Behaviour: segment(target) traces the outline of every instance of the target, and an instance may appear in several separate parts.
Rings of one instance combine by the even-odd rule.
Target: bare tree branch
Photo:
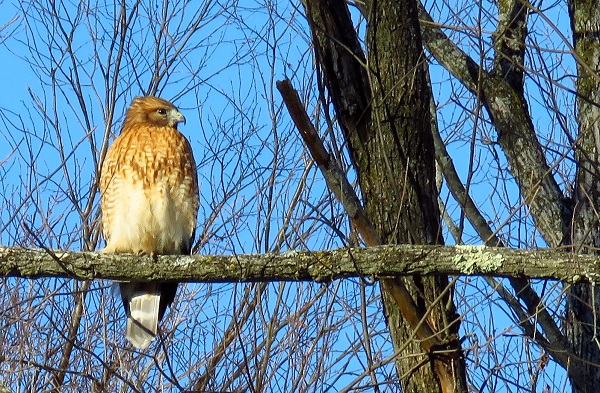
[[[151,257],[124,254],[107,255],[88,252],[71,252],[55,251],[54,255],[42,250],[31,250],[20,248],[0,248],[0,276],[15,276],[33,278],[52,276],[67,277],[84,280],[93,279],[206,282],[303,281],[327,282],[334,279],[365,276],[376,277],[446,274],[455,275],[485,275],[550,279],[568,282],[583,282],[600,283],[600,260],[599,256],[574,254],[552,249],[524,250],[478,246],[387,245],[367,248],[346,248],[324,251],[293,251],[276,254],[158,256],[155,261]]]
[[[512,172],[519,185],[525,201],[529,206],[538,227],[547,243],[556,247],[562,245],[569,234],[571,211],[566,199],[552,174],[552,168],[548,165],[528,111],[528,106],[521,89],[515,89],[512,83],[507,82],[501,72],[489,72],[481,67],[445,35],[443,31],[437,26],[420,2],[418,2],[419,17],[421,21],[421,31],[424,45],[436,59],[466,87],[481,100],[498,132],[498,142],[506,155]],[[506,67],[504,58],[497,63]],[[522,8],[518,8],[519,15],[524,12]],[[499,34],[505,32],[501,26]]]

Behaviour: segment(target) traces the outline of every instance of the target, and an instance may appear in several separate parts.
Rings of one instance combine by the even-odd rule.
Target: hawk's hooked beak
[[[182,114],[177,110],[172,110],[170,114],[171,122],[175,127],[178,123],[186,123],[186,119],[184,115]]]
[[[177,110],[176,118],[176,122],[179,123],[181,122],[185,124],[186,123],[186,119],[185,116],[178,111]]]

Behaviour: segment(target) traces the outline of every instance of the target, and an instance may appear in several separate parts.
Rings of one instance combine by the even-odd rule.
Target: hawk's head
[[[134,125],[144,124],[162,127],[166,126],[174,128],[177,128],[177,124],[181,122],[185,123],[186,119],[172,103],[161,98],[150,96],[136,97],[126,112],[124,127]]]

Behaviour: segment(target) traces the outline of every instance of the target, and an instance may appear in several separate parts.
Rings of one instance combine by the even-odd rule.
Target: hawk
[[[193,241],[199,204],[199,194],[195,160],[189,142],[177,129],[178,123],[185,122],[185,118],[172,103],[157,97],[146,96],[135,98],[126,113],[121,132],[107,152],[100,174],[100,187],[103,233],[107,243],[103,253],[128,253],[150,255],[190,255]],[[178,283],[125,282],[119,285],[123,303],[127,316],[126,338],[138,349],[145,349],[156,336],[158,322],[162,319],[167,307],[173,302]]]

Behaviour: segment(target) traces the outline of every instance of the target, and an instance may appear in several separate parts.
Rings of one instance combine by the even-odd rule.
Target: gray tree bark
[[[479,246],[444,246],[403,244],[361,248],[344,248],[335,250],[292,252],[277,254],[231,255],[159,256],[154,260],[146,256],[122,254],[100,254],[89,252],[67,252],[56,250],[32,250],[20,248],[0,248],[0,276],[35,278],[54,276],[86,280],[92,279],[205,282],[304,281],[328,282],[334,279],[357,277],[382,277],[419,275],[426,276],[442,274],[457,275],[476,275],[533,278],[559,280],[568,283],[580,282],[600,284],[600,257],[593,254],[573,254],[558,250],[518,250]]]
[[[434,25],[424,8],[419,8],[425,45],[436,58],[481,100],[498,132],[498,141],[510,164],[510,168],[530,209],[537,228],[550,246],[557,247],[573,245],[575,253],[597,250],[600,245],[600,233],[598,216],[599,196],[598,176],[600,143],[598,124],[598,84],[599,44],[598,40],[599,16],[598,2],[571,0],[569,4],[578,74],[577,80],[579,135],[576,145],[576,158],[578,163],[574,204],[560,189],[546,160],[529,115],[523,88],[525,41],[527,34],[527,15],[531,7],[528,2],[516,1],[499,2],[499,22],[494,38],[494,68],[490,71],[481,68],[454,44]],[[558,332],[553,321],[539,322],[552,345],[564,349],[550,352],[567,370],[575,392],[595,392],[600,382],[600,351],[596,338],[598,334],[597,306],[600,299],[593,286],[583,284],[570,287],[568,291],[566,335]],[[534,315],[536,309],[544,309],[533,290],[521,280],[512,279],[511,283],[516,292],[527,305],[529,314]],[[535,341],[540,342],[540,334]]]
[[[367,56],[361,49],[345,1],[306,1],[307,14],[313,35],[317,60],[323,72],[323,78],[331,97],[357,173],[367,216],[373,224],[382,244],[443,244],[434,169],[434,149],[430,126],[429,95],[415,1],[376,1],[367,3]],[[415,276],[405,280],[394,278],[381,280],[384,305],[395,347],[399,352],[396,363],[404,391],[466,391],[465,361],[458,340],[459,320],[454,308],[446,275],[426,278]],[[434,346],[429,340],[416,341],[412,339],[416,320],[423,315],[428,315],[424,322],[430,331],[437,332]]]
[[[600,78],[597,71],[600,64],[600,38],[598,34],[600,27],[600,6],[597,1],[586,1],[570,0],[569,11],[573,33],[573,39],[577,62],[578,123],[579,131],[576,146],[577,169],[574,200],[575,208],[573,223],[573,246],[575,251],[596,253],[600,246],[600,109]],[[600,334],[598,311],[600,304],[600,293],[594,286],[581,284],[570,287],[567,299],[567,336],[576,356],[568,370],[570,378],[573,382],[573,391],[578,393],[598,391],[600,384],[600,344],[597,338]]]

